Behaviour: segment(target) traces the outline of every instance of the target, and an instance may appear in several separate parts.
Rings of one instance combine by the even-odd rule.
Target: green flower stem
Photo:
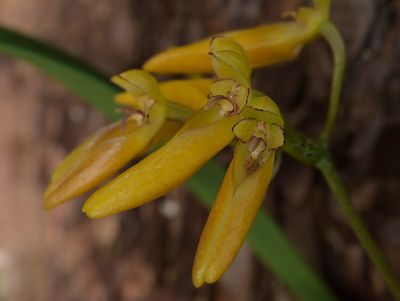
[[[292,157],[297,160],[304,164],[309,165],[316,167],[326,164],[330,164],[331,161],[329,152],[325,144],[318,140],[313,139],[298,131],[293,128],[285,121],[285,143],[283,147],[283,150]]]
[[[321,28],[321,32],[322,36],[326,39],[330,46],[332,50],[334,59],[334,69],[332,78],[331,87],[329,106],[328,113],[324,128],[320,138],[325,143],[327,143],[335,122],[338,111],[340,101],[340,97],[344,75],[345,65],[345,46],[342,38],[340,34],[334,25],[330,22],[324,22]]]
[[[400,286],[393,272],[376,243],[368,231],[361,218],[355,209],[353,204],[337,172],[330,154],[325,144],[321,141],[307,137],[303,134],[296,131],[289,126],[285,124],[286,141],[284,147],[284,151],[297,160],[305,164],[311,165],[319,169],[322,173],[326,181],[336,200],[339,204],[347,220],[364,248],[377,268],[381,273],[387,285],[397,300],[400,300]]]
[[[297,133],[289,128],[288,132],[289,136],[289,142],[287,148],[290,154],[294,155],[301,161],[312,165],[320,170],[345,215],[347,220],[371,259],[382,274],[385,281],[397,300],[400,300],[400,286],[392,270],[358,214],[337,172],[330,154],[327,148],[328,140],[334,126],[339,106],[345,67],[345,46],[342,37],[334,25],[330,22],[325,22],[320,29],[323,36],[329,44],[332,50],[334,58],[334,68],[332,80],[328,113],[324,129],[320,137],[320,141],[316,141]],[[323,5],[324,0],[315,0],[317,5]]]
[[[392,270],[375,242],[369,233],[358,213],[355,209],[353,204],[340,178],[336,169],[333,164],[322,166],[320,169],[327,183],[339,204],[352,228],[366,251],[376,266],[382,274],[386,283],[397,300],[400,300],[400,286]]]

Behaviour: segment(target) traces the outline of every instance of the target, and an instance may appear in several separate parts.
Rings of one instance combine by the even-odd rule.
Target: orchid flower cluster
[[[134,208],[161,197],[182,184],[215,155],[229,145],[235,146],[233,156],[201,237],[195,257],[192,278],[196,287],[217,281],[231,264],[245,240],[263,200],[273,174],[276,153],[284,144],[284,121],[277,105],[271,98],[251,88],[251,69],[265,66],[294,59],[305,44],[319,36],[321,24],[328,19],[329,1],[315,1],[315,7],[303,7],[291,15],[294,20],[226,33],[189,45],[168,50],[156,55],[144,64],[144,70],[130,70],[113,77],[112,81],[125,91],[115,96],[116,104],[123,107],[126,118],[100,129],[69,154],[55,170],[45,194],[45,207],[50,208],[77,197],[93,189],[118,172],[122,167],[133,159],[145,156],[142,160],[95,191],[84,204],[83,211],[89,218],[100,218]],[[158,83],[149,72],[174,74],[207,73],[214,72],[217,78],[204,78],[175,80]]]

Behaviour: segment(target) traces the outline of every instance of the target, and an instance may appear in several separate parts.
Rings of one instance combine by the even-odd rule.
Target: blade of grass
[[[116,119],[115,106],[113,102],[113,96],[120,90],[110,82],[106,77],[90,66],[52,47],[38,41],[34,39],[4,28],[0,27],[0,51],[6,54],[29,62],[52,77],[62,82],[68,88],[87,101],[106,115],[112,119]]]
[[[58,50],[45,44],[33,39],[0,27],[0,51],[14,57],[28,61],[44,72],[62,82],[70,89],[113,120],[117,117],[112,99],[118,89],[96,70],[74,58],[65,54]],[[266,267],[272,270],[291,290],[300,300],[309,301],[331,301],[336,300],[329,290],[296,251],[286,238],[284,233],[271,217],[262,212],[258,215],[248,239],[252,249]],[[219,186],[223,178],[224,170],[218,163],[211,161],[188,182],[188,186],[194,193],[207,207],[211,207]]]

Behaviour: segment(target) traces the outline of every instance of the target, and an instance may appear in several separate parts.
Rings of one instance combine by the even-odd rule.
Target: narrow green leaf
[[[96,70],[74,58],[67,55],[58,50],[36,40],[0,27],[0,51],[16,58],[24,59],[37,67],[44,72],[62,82],[70,89],[112,119],[117,118],[112,100],[118,89]],[[271,217],[262,212],[258,215],[248,239],[250,246],[255,254],[259,257],[263,264],[275,273],[275,275],[282,280],[301,301],[332,301],[336,300],[327,288],[297,252],[286,238],[283,232]],[[188,186],[193,192],[207,207],[211,207],[225,172],[221,166],[214,161],[210,162],[188,181]]]
[[[93,68],[74,58],[52,47],[33,39],[7,29],[0,27],[0,51],[6,54],[29,62],[42,71],[62,82],[68,88],[73,91],[101,111],[111,119],[117,118],[113,101],[113,96],[120,90],[115,86],[103,75]]]

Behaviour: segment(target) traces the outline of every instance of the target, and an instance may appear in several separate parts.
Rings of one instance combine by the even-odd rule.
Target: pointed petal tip
[[[142,67],[145,70],[150,72],[154,72],[155,71],[154,69],[153,58],[151,58],[145,62]]]
[[[199,288],[206,284],[212,284],[218,281],[221,277],[221,275],[214,270],[212,269],[208,269],[202,273],[200,272],[192,275],[192,281],[195,288]]]
[[[165,62],[164,53],[160,53],[162,54],[157,54],[145,61],[145,62],[142,67],[145,71],[153,73],[165,73],[164,69],[165,67]]]
[[[105,217],[113,214],[116,213],[115,210],[108,210],[106,209],[102,206],[92,199],[92,195],[84,204],[81,210],[88,218],[92,219],[96,219]]]
[[[205,284],[204,277],[204,271],[202,270],[197,270],[194,266],[192,274],[192,282],[195,288],[199,288],[203,286]]]
[[[44,194],[44,198],[43,207],[46,209],[52,209],[56,207],[69,200],[69,198],[64,197],[66,196],[61,196],[58,192],[57,194],[57,190],[53,191],[49,191],[47,190]]]
[[[205,272],[204,275],[204,279],[206,283],[210,284],[214,283],[220,279],[223,273],[218,272],[216,269],[212,267],[208,267]]]
[[[55,203],[52,199],[48,199],[46,197],[43,203],[43,208],[47,210],[49,210],[54,208],[58,205],[59,205],[56,201]]]
[[[95,219],[103,217],[103,215],[99,214],[99,212],[90,208],[90,206],[86,206],[86,203],[82,208],[82,213],[84,213],[87,217],[91,219]]]
[[[204,281],[200,279],[192,279],[193,284],[195,288],[199,288],[203,286],[204,285]]]
[[[92,218],[93,214],[92,209],[91,211],[92,203],[90,201],[90,197],[84,204],[81,210],[82,212],[90,218]]]
[[[195,262],[192,273],[192,280],[193,284],[197,289],[205,284],[212,284],[216,282],[222,277],[223,273],[223,272],[217,270],[216,267],[212,266],[205,266],[201,268],[198,268]]]

